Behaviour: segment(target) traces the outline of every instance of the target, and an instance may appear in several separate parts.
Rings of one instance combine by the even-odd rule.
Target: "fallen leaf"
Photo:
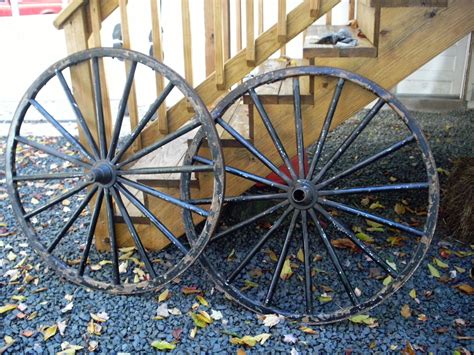
[[[370,236],[365,233],[361,232],[357,232],[359,233],[356,233],[356,237],[361,240],[368,243],[372,243],[374,242],[374,238]]]
[[[209,307],[209,304],[205,298],[200,295],[197,295],[196,298],[200,304],[204,306]]]
[[[2,314],[13,310],[17,308],[17,305],[13,304],[7,304],[1,307],[0,308],[0,314]]]
[[[413,289],[409,292],[409,296],[413,299],[416,299],[417,298],[417,294],[415,289]]]
[[[61,312],[64,313],[68,312],[72,310],[74,305],[73,302],[69,302],[71,303],[68,303],[65,307],[61,309]]]
[[[105,312],[101,312],[96,314],[90,313],[91,318],[97,322],[100,323],[106,322],[109,318],[108,314]]]
[[[191,330],[189,335],[191,339],[194,339],[197,333],[197,327],[195,327],[192,329]]]
[[[162,303],[157,309],[156,313],[156,317],[161,319],[169,317],[170,313],[169,312],[167,303]]]
[[[178,308],[174,307],[175,308],[168,309],[169,313],[169,314],[174,315],[181,315],[182,313]]]
[[[57,321],[57,325],[60,335],[63,336],[64,336],[66,327],[67,327],[66,321],[59,321],[58,323]]]
[[[440,274],[438,270],[432,265],[429,263],[427,264],[431,275],[436,278],[440,278]]]
[[[409,319],[407,318],[411,317],[411,310],[408,304],[406,304],[402,306],[400,313],[405,319]]]
[[[455,266],[453,267],[457,270],[456,271],[462,274],[463,273],[467,270],[461,267]]]
[[[89,341],[88,347],[88,351],[90,352],[94,352],[98,348],[99,344],[97,341],[91,340],[93,341]]]
[[[258,318],[263,322],[263,324],[266,326],[270,328],[276,325],[285,319],[282,315],[274,314],[269,314],[267,315],[263,315]]]
[[[388,275],[383,281],[383,285],[386,286],[390,284],[393,280],[392,276]]]
[[[474,287],[468,284],[458,284],[453,287],[464,293],[468,295],[474,295]]]
[[[423,313],[418,315],[418,320],[423,321],[423,322],[428,320],[428,317],[424,314]]]
[[[297,258],[300,262],[304,263],[304,253],[302,249],[300,248],[297,253]]]
[[[7,259],[10,261],[14,261],[17,257],[17,255],[11,251],[7,254]]]
[[[399,215],[404,215],[406,213],[406,209],[405,205],[404,205],[400,203],[396,203],[394,207],[394,211]]]
[[[371,204],[370,203],[369,209],[382,209],[385,207],[378,201],[375,202]]]
[[[35,334],[35,331],[31,330],[23,330],[21,333],[21,335],[26,337],[28,338]]]
[[[293,272],[292,268],[291,267],[290,259],[288,258],[287,258],[284,263],[280,274],[280,278],[283,280],[287,280],[292,276]]]
[[[44,341],[46,341],[52,337],[57,333],[58,328],[57,324],[54,324],[53,326],[47,327],[42,328],[41,331],[43,335],[44,339]]]
[[[358,315],[356,315],[348,318],[348,320],[354,323],[359,324],[364,324],[370,326],[375,326],[377,325],[377,321],[376,318],[373,318],[368,315],[362,314]]]
[[[433,260],[436,265],[437,266],[441,268],[445,269],[449,268],[449,265],[446,263],[445,263],[439,259],[437,258],[433,258]]]
[[[318,297],[319,302],[324,303],[322,304],[327,303],[332,301],[332,296],[326,293],[324,293],[319,296]]]
[[[416,353],[414,349],[410,343],[411,342],[407,341],[406,344],[405,348],[402,350],[402,354],[405,355],[416,355]]]
[[[283,342],[286,343],[291,344],[295,344],[297,341],[297,339],[294,335],[290,334],[286,334],[285,336],[284,334]]]
[[[331,244],[336,248],[343,249],[350,249],[354,252],[358,252],[358,248],[355,243],[353,243],[350,239],[346,238],[338,238],[340,239],[335,239],[331,240]]]
[[[88,324],[87,329],[87,330],[89,334],[94,335],[101,335],[102,327],[100,324],[97,323],[96,324],[92,318]]]
[[[10,299],[17,301],[22,302],[26,300],[27,298],[26,296],[20,295],[14,295],[10,297],[12,298]]]
[[[266,252],[269,257],[272,261],[277,262],[278,260],[278,258],[275,252],[271,250],[267,250]]]
[[[156,340],[151,343],[151,346],[159,350],[174,350],[176,347],[176,345],[172,343],[169,343],[163,340]]]
[[[202,290],[199,289],[195,286],[187,287],[187,286],[182,288],[182,293],[186,295],[202,293]]]
[[[171,293],[170,293],[169,289],[166,289],[159,295],[158,300],[159,302],[163,302],[167,300],[171,297]]]
[[[211,311],[211,315],[210,315],[212,319],[217,320],[221,320],[223,317],[222,313],[220,312],[222,311],[217,311],[212,309]]]
[[[182,339],[181,338],[183,330],[182,328],[175,328],[174,330],[173,328],[172,334],[173,338],[178,342]]]
[[[298,329],[301,331],[305,333],[315,335],[319,333],[315,330],[307,326],[302,326]]]

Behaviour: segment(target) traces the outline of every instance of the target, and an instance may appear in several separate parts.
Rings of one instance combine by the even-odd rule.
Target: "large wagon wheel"
[[[98,48],[73,54],[51,66],[34,82],[20,102],[14,117],[7,143],[6,178],[14,212],[31,245],[58,274],[77,284],[117,294],[141,293],[159,288],[180,274],[194,262],[205,246],[218,220],[224,182],[222,155],[217,134],[206,107],[190,86],[174,71],[150,57],[136,52],[116,49]],[[152,175],[157,177],[185,172],[208,171],[213,178],[212,205],[204,208],[196,206],[140,181]],[[147,167],[134,168],[134,164],[144,158],[158,156],[169,146],[176,150],[175,142],[181,141],[186,149],[187,136],[200,127],[209,141],[213,164],[204,168],[180,164],[166,165],[155,159]],[[185,126],[145,146],[141,140],[142,133],[150,121],[156,119],[158,110],[166,99],[178,99],[184,95],[195,115]],[[183,244],[167,225],[170,220],[160,220],[159,212],[172,206],[178,210],[188,210],[200,216],[206,225],[192,247]],[[148,251],[142,238],[154,231],[167,238],[171,246],[160,252]],[[102,233],[110,242],[109,252],[99,253],[92,245],[94,237]],[[167,85],[157,98],[153,89],[155,76],[162,75]],[[83,98],[88,87],[87,73],[92,76],[91,99]],[[107,126],[105,117],[109,106],[115,120]],[[74,74],[81,85],[73,90],[69,80]],[[107,82],[110,96],[122,98],[115,101],[108,100],[104,88]],[[133,102],[137,103],[136,120],[132,121]],[[43,135],[56,134],[57,138],[37,137],[36,132]],[[160,208],[151,208],[148,203],[153,199]],[[89,111],[77,102],[89,102]],[[124,236],[129,237],[127,247],[123,248]]]
[[[240,304],[258,313],[277,313],[290,317],[325,323],[341,320],[372,308],[401,287],[417,268],[428,248],[434,232],[439,201],[438,182],[433,156],[419,127],[407,111],[393,95],[368,79],[340,69],[321,67],[294,67],[264,74],[248,80],[229,93],[212,112],[217,124],[231,135],[249,157],[242,166],[231,166],[224,148],[228,188],[241,184],[259,183],[265,188],[254,188],[245,194],[225,197],[226,213],[222,214],[220,225],[200,260],[219,288]],[[257,129],[252,143],[222,118],[237,103],[241,103],[250,101],[255,109],[254,122],[260,122],[260,134]],[[350,104],[353,95],[361,93],[375,101],[371,109],[330,133],[330,128],[341,106]],[[204,137],[196,136],[185,163],[210,164],[200,150]],[[322,103],[324,94],[308,91],[308,83],[315,80],[315,87],[326,88],[328,106],[319,120],[312,109]],[[272,107],[272,99],[265,95],[272,91],[270,87],[290,87],[289,94]],[[194,198],[187,186],[190,178],[183,174],[182,195],[197,205],[205,205],[210,199]],[[185,212],[190,240],[197,238],[191,214]],[[373,125],[378,128],[377,133],[366,129]],[[382,148],[374,144],[383,141]],[[273,179],[266,177],[271,172]]]

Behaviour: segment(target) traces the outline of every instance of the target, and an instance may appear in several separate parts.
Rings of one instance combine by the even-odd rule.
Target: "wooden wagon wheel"
[[[219,140],[209,112],[195,92],[179,75],[163,64],[143,54],[121,49],[97,48],[73,54],[51,66],[29,88],[16,110],[7,143],[6,179],[14,212],[31,245],[58,274],[77,284],[117,294],[140,293],[157,289],[176,277],[194,262],[205,246],[218,220],[224,182],[223,164]],[[212,205],[208,208],[198,207],[140,181],[139,177],[159,176],[207,171],[213,180]],[[152,163],[142,168],[134,168],[134,164],[144,158],[158,154],[178,140],[186,146],[186,134],[201,127],[209,141],[213,164],[204,168],[179,164],[164,166]],[[174,94],[186,97],[195,115],[186,125],[154,142],[140,145],[142,132],[150,121],[156,118],[157,112],[163,102]],[[188,210],[202,217],[204,228],[192,247],[186,246],[167,226],[169,220],[160,220],[159,211],[173,206],[179,210]],[[169,240],[170,247],[160,252],[148,251],[142,239],[158,231]],[[99,253],[92,245],[94,238],[101,234],[110,242],[109,252]],[[155,75],[163,76],[167,85],[157,98],[149,85],[154,83]],[[53,139],[30,137],[37,128],[31,129],[32,125],[56,133],[60,137]],[[142,117],[133,122],[131,99],[138,101]],[[112,103],[105,95],[107,81],[109,92],[116,90],[120,99]],[[113,110],[115,121],[108,124],[105,118],[107,110]],[[85,98],[88,82],[85,77],[88,72],[91,78],[90,97]],[[71,88],[70,79],[74,74],[82,86]],[[149,208],[149,200],[154,200],[159,208]],[[79,100],[88,104],[89,110],[78,104]],[[140,91],[139,84],[146,83],[146,91]],[[151,102],[143,102],[147,93]],[[123,243],[128,243],[128,247],[122,249]],[[129,241],[124,241],[124,232]],[[123,80],[118,84],[122,72]]]
[[[223,148],[228,187],[257,183],[264,186],[241,195],[225,196],[224,201],[227,218],[220,225],[200,259],[202,264],[221,290],[240,304],[258,313],[277,313],[322,324],[344,319],[370,309],[399,289],[418,267],[429,246],[435,227],[439,200],[438,179],[432,154],[420,129],[408,112],[392,94],[366,78],[340,69],[324,67],[294,67],[271,72],[250,79],[236,88],[223,99],[211,113],[217,124],[238,142],[243,152],[241,156],[250,156],[241,166],[232,166]],[[371,109],[349,122],[350,132],[335,131],[333,135],[329,129],[341,105],[350,104],[353,96],[362,92],[376,102]],[[254,111],[254,121],[260,124],[260,133],[255,128],[253,142],[246,138],[223,119],[232,106],[246,101]],[[209,164],[211,160],[204,158],[199,150],[206,137],[197,134],[184,164]],[[189,176],[183,173],[182,198],[201,206],[209,203],[210,199],[194,198],[189,188]],[[366,127],[378,123],[382,130],[376,133],[387,141],[382,148],[375,146]],[[326,91],[327,105],[319,119],[313,112],[324,100],[324,95],[309,89],[312,81],[319,84],[313,86]],[[279,104],[271,107],[276,98],[267,96],[271,87],[289,88],[287,96],[278,98]],[[187,229],[191,240],[197,237],[190,213],[185,212]],[[395,160],[403,166],[408,165],[407,171],[391,171],[390,162]],[[309,142],[316,142],[308,150]],[[274,178],[266,177],[270,172]]]

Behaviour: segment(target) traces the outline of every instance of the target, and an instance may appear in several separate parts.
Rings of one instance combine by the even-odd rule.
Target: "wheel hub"
[[[116,173],[113,165],[108,162],[98,162],[91,170],[89,175],[91,180],[96,183],[106,186],[110,186],[114,184],[116,179]]]
[[[318,193],[317,195],[317,190],[315,186],[311,181],[307,180],[298,180],[289,191],[289,200],[292,205],[299,209],[307,209],[314,205],[317,199]]]

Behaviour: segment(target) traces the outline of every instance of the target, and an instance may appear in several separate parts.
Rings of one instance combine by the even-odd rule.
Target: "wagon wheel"
[[[206,107],[196,93],[180,76],[160,62],[137,52],[117,49],[97,48],[73,54],[51,66],[33,84],[22,99],[15,114],[7,142],[6,178],[14,212],[31,245],[58,274],[77,284],[117,294],[140,293],[157,289],[176,277],[194,262],[206,244],[217,222],[224,182],[222,155],[216,131]],[[192,205],[176,196],[149,183],[151,176],[155,179],[185,172],[206,171],[213,179],[212,205],[201,207]],[[171,100],[185,97],[194,113],[193,119],[177,130],[151,143],[144,145],[143,133],[150,121],[164,118],[156,115],[166,98]],[[207,167],[187,166],[181,163],[169,164],[158,159],[168,151],[174,156],[184,146],[183,155],[187,148],[186,138],[200,127],[210,143],[213,164]],[[159,211],[175,208],[178,217],[183,209],[200,216],[205,226],[194,244],[190,247],[181,241],[171,227],[170,223],[181,224],[178,218],[163,220]],[[92,75],[90,110],[77,103],[86,101],[87,81],[81,82],[81,90],[73,90],[69,80],[74,74],[79,81],[86,75]],[[146,242],[159,236],[170,245],[160,252],[151,251]],[[162,75],[166,85],[160,95],[154,95],[155,76]],[[106,244],[105,252],[100,252],[91,245],[99,238]],[[121,99],[115,101],[106,97],[105,83],[109,83],[109,96]],[[107,112],[112,112],[114,121],[107,123]],[[56,135],[56,137],[37,137],[36,133]],[[144,167],[139,162],[149,161]]]
[[[434,232],[439,201],[438,180],[432,154],[419,127],[407,111],[393,95],[368,79],[340,69],[320,67],[293,67],[261,75],[244,82],[225,97],[212,112],[217,124],[239,143],[244,161],[233,167],[225,147],[224,154],[227,188],[260,184],[241,195],[226,192],[225,207],[218,229],[200,258],[202,264],[221,290],[238,303],[258,313],[274,313],[319,323],[327,323],[344,319],[372,308],[401,287],[417,268],[428,248]],[[234,105],[249,102],[254,110],[255,134],[252,142],[223,119]],[[369,97],[374,105],[331,132],[329,128],[340,118],[340,110],[351,103],[352,97]],[[210,163],[201,150],[204,137],[197,135],[188,153],[186,164],[206,165]],[[199,206],[209,203],[210,199],[196,198],[187,187],[190,178],[183,174],[182,196]],[[196,239],[191,214],[185,212],[189,238]],[[279,105],[271,105],[275,98],[267,95],[275,86],[280,87]],[[320,118],[312,110],[327,103]],[[309,91],[312,80],[320,90]],[[280,96],[286,86],[288,96]]]

